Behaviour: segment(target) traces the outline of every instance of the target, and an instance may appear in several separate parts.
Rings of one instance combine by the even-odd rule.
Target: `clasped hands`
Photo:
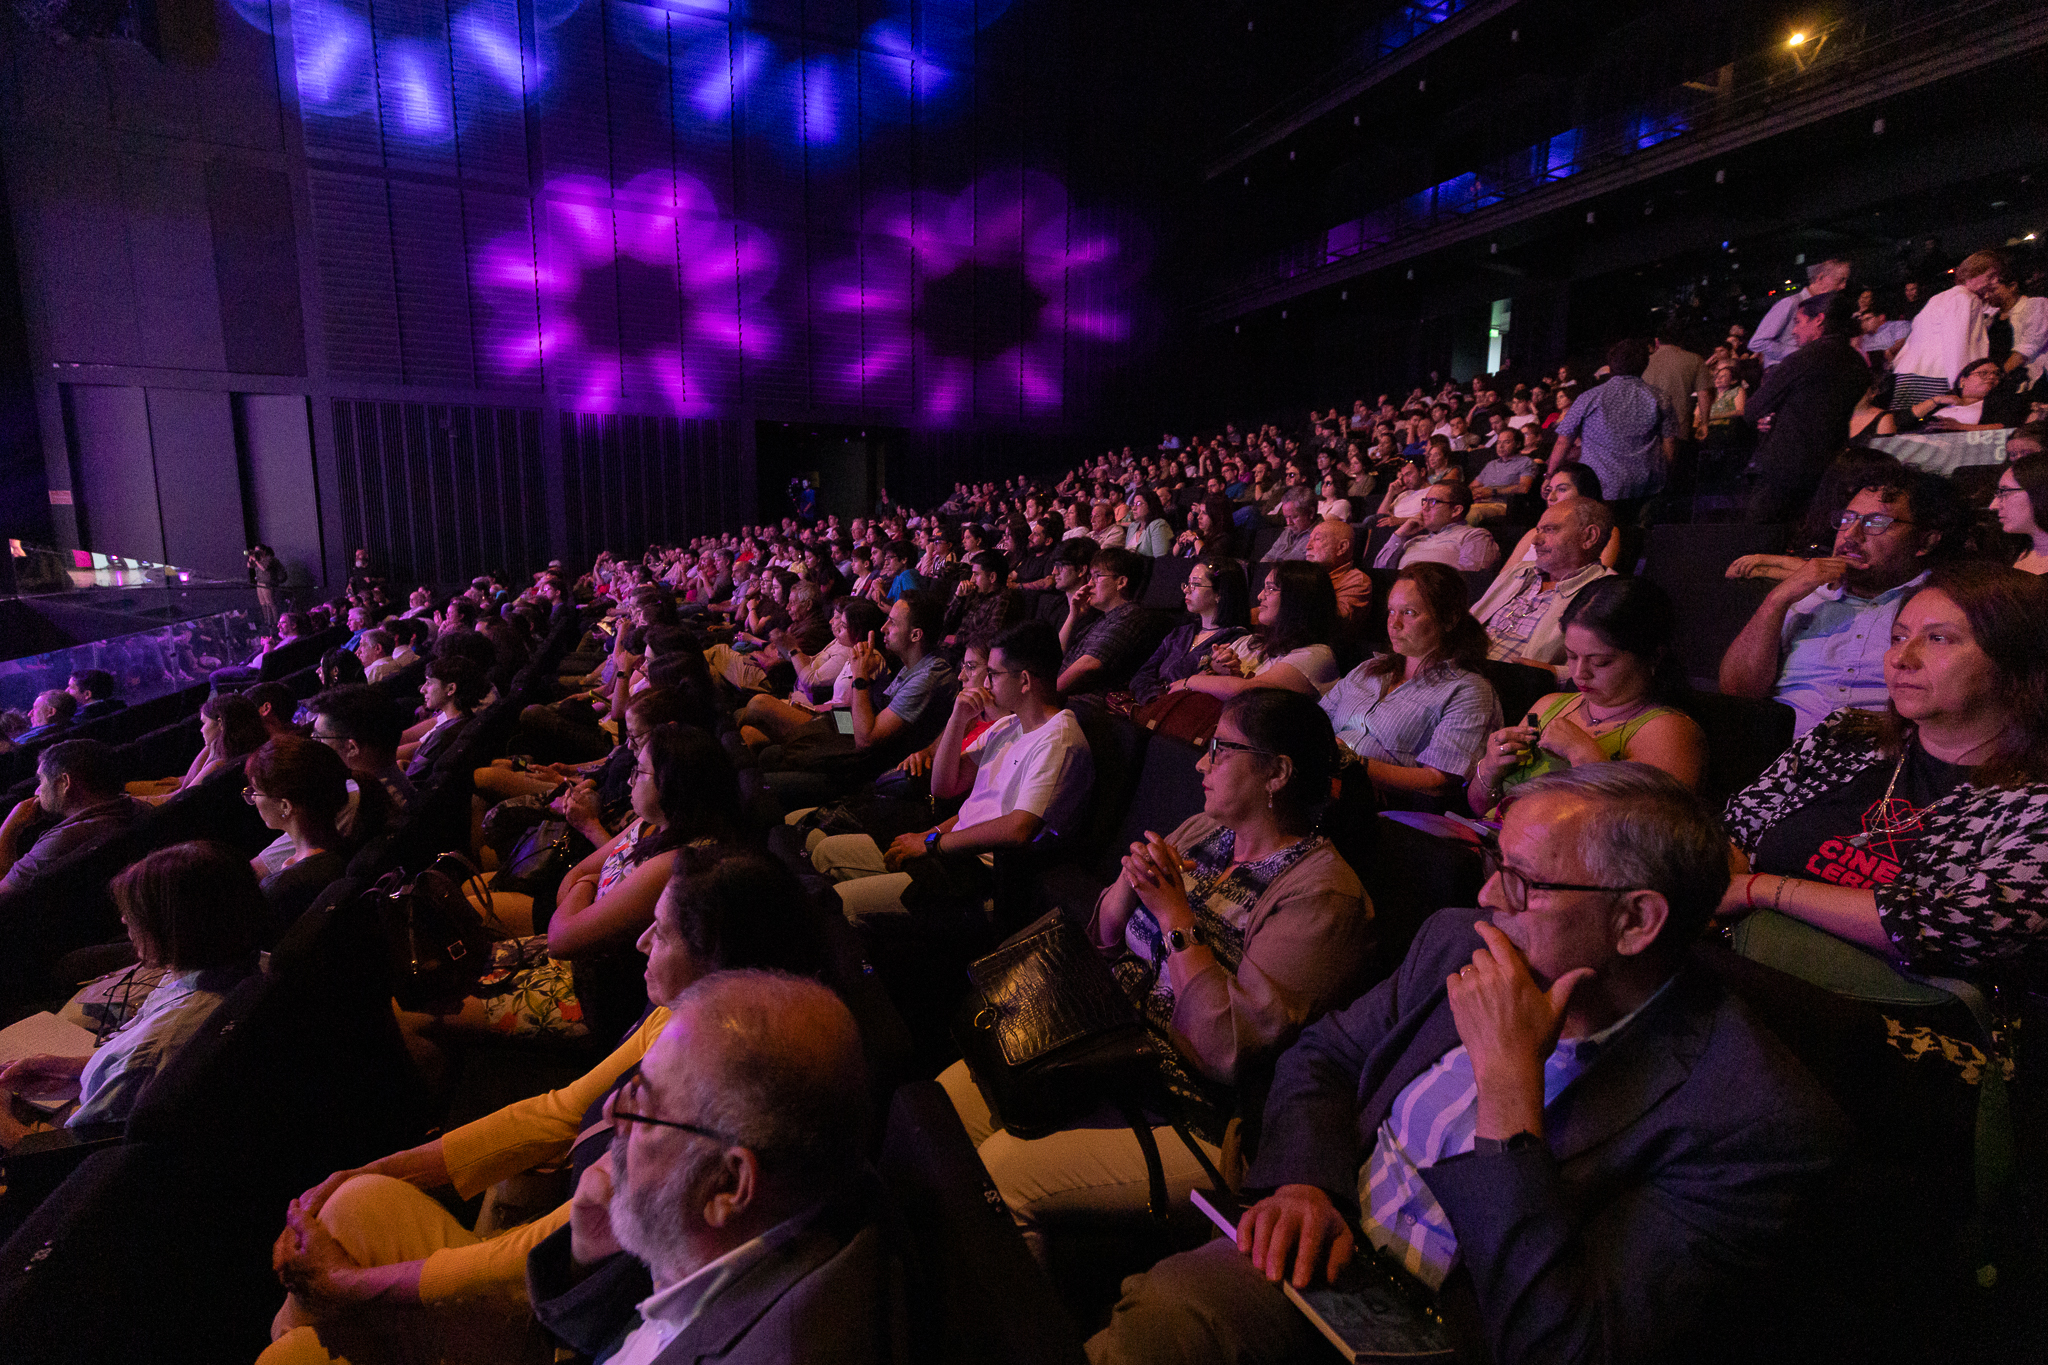
[[[1195,918],[1188,899],[1185,881],[1186,865],[1179,851],[1157,832],[1147,830],[1142,840],[1134,841],[1121,861],[1121,876],[1163,930],[1179,929],[1184,932],[1193,929]]]

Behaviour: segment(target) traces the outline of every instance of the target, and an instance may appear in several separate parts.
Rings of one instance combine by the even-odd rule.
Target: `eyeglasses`
[[[1509,910],[1520,912],[1527,908],[1528,893],[1533,890],[1553,892],[1568,891],[1598,892],[1621,894],[1637,888],[1600,885],[1549,882],[1533,880],[1506,865],[1496,836],[1491,836],[1480,845],[1485,880],[1499,879],[1503,901]]]
[[[2025,489],[2017,487],[2009,487],[2001,485],[1994,489],[1991,495],[1991,501],[1996,502],[2005,497],[2025,493]]]
[[[345,742],[346,737],[331,732],[323,733],[316,728],[310,732],[309,737],[320,742],[332,745]]]
[[[1212,763],[1219,761],[1226,754],[1236,753],[1257,754],[1267,756],[1273,756],[1271,752],[1248,745],[1225,740],[1212,736],[1207,748],[1207,754]]]
[[[1845,510],[1832,519],[1837,530],[1846,530],[1860,523],[1864,534],[1875,535],[1882,534],[1895,525],[1913,525],[1912,521],[1885,513],[1870,513],[1860,514]]]
[[[242,791],[242,798],[248,805],[253,806],[257,805],[259,800],[263,798],[264,794],[259,792],[251,785],[245,785]]]
[[[621,1106],[625,1103],[639,1104],[638,1097],[644,1088],[641,1074],[636,1070],[615,1092],[611,1116],[616,1121],[623,1121],[679,1130],[729,1145],[745,1145],[728,1135],[702,1125],[672,1120],[628,1110]]]

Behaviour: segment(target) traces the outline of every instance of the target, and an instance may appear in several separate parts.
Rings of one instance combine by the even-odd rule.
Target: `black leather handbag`
[[[474,876],[474,870],[458,855],[448,854],[408,881],[402,869],[387,874],[369,890],[385,938],[394,998],[403,1009],[431,1009],[460,1003],[491,963],[490,943],[497,937],[463,893],[463,883]]]
[[[1057,1131],[1104,1103],[1120,1104],[1157,1088],[1158,1065],[1144,1026],[1106,964],[1077,925],[1054,910],[967,968],[972,985],[952,1030],[971,1073],[997,1121],[1009,1132],[1029,1140]]]

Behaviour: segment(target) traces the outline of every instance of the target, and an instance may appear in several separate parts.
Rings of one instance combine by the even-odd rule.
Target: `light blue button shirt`
[[[1840,586],[1819,588],[1796,602],[1785,618],[1780,641],[1781,666],[1775,696],[1797,712],[1795,735],[1802,736],[1833,712],[1844,707],[1882,709],[1887,701],[1883,664],[1893,623],[1905,595],[1925,580],[1926,573],[1872,598],[1855,597]]]

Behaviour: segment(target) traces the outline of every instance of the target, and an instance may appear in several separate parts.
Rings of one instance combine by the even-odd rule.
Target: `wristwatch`
[[[1541,1146],[1543,1141],[1540,1137],[1525,1130],[1503,1139],[1475,1137],[1473,1148],[1475,1154],[1490,1155],[1523,1150]]]
[[[924,844],[925,852],[929,855],[940,852],[940,841],[944,832],[938,828],[933,828],[924,836]]]
[[[858,691],[867,691],[872,685],[873,680],[869,678],[855,677],[850,682],[851,689]]]
[[[1169,949],[1169,955],[1177,954],[1195,945],[1197,941],[1184,932],[1178,929],[1170,929],[1165,931],[1164,937]]]

